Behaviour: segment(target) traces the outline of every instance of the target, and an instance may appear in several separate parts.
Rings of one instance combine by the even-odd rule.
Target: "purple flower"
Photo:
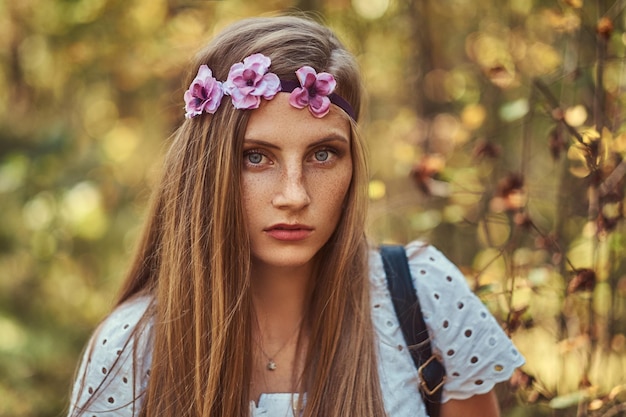
[[[222,83],[218,81],[212,76],[212,72],[207,65],[201,65],[195,78],[192,82],[188,90],[184,93],[185,107],[186,112],[185,117],[192,118],[205,112],[213,114],[217,111],[224,93],[223,92]]]
[[[248,56],[242,62],[233,64],[230,69],[227,80],[224,84],[224,93],[231,96],[234,107],[238,109],[255,109],[259,107],[261,97],[270,100],[281,90],[280,80],[276,74],[268,72],[271,61],[269,58],[259,53]]]
[[[315,70],[309,66],[304,66],[295,71],[301,87],[295,88],[290,95],[289,100],[290,104],[295,107],[301,109],[308,106],[311,113],[318,118],[324,117],[329,111],[331,102],[328,96],[333,92],[336,86],[336,82],[332,74],[324,72],[317,74]]]

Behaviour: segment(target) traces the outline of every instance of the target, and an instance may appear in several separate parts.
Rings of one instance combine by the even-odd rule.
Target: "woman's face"
[[[250,238],[253,262],[276,267],[297,267],[309,264],[334,231],[340,217],[344,200],[352,179],[351,134],[350,125],[346,115],[333,105],[329,114],[322,118],[314,118],[307,109],[296,109],[289,104],[287,93],[279,93],[270,101],[263,101],[260,107],[252,112],[246,129],[244,142],[242,184],[244,211]]]

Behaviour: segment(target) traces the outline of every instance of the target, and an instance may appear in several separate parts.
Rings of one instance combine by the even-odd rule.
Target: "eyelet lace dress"
[[[462,399],[489,392],[496,383],[509,379],[515,369],[524,364],[524,359],[480,300],[472,293],[459,269],[436,249],[419,242],[413,242],[406,247],[409,264],[434,353],[441,357],[448,374],[441,400]],[[103,322],[94,334],[85,352],[73,390],[69,415],[85,417],[129,417],[138,415],[143,403],[143,395],[149,380],[152,346],[152,325],[149,320],[140,335],[133,330],[152,302],[149,296],[133,298],[117,308]],[[370,258],[371,311],[378,350],[378,369],[385,409],[389,417],[427,417],[418,389],[419,377],[406,346],[393,306],[387,286],[382,261],[377,251],[371,250]],[[293,417],[298,394],[284,393],[268,393],[262,395],[258,404],[251,400],[250,417]],[[135,359],[132,352],[135,345],[138,350]]]

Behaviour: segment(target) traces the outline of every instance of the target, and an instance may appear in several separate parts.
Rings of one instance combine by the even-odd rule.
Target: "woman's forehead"
[[[245,139],[252,140],[260,140],[272,142],[290,138],[297,138],[304,142],[332,137],[346,140],[349,144],[351,136],[350,123],[347,114],[333,104],[330,111],[326,116],[318,118],[314,116],[306,109],[299,109],[292,107],[289,103],[289,93],[280,93],[270,101],[263,101],[258,109],[253,110],[248,122],[245,133]]]

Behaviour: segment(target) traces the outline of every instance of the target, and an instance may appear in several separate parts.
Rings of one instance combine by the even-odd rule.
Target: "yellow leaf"
[[[587,163],[585,149],[578,145],[573,145],[568,148],[567,154],[568,158],[570,161],[570,165],[569,169],[571,174],[579,178],[585,178],[590,174],[590,170]]]
[[[589,144],[601,138],[600,134],[594,126],[589,128],[581,129],[580,133],[582,137],[585,144]]]

